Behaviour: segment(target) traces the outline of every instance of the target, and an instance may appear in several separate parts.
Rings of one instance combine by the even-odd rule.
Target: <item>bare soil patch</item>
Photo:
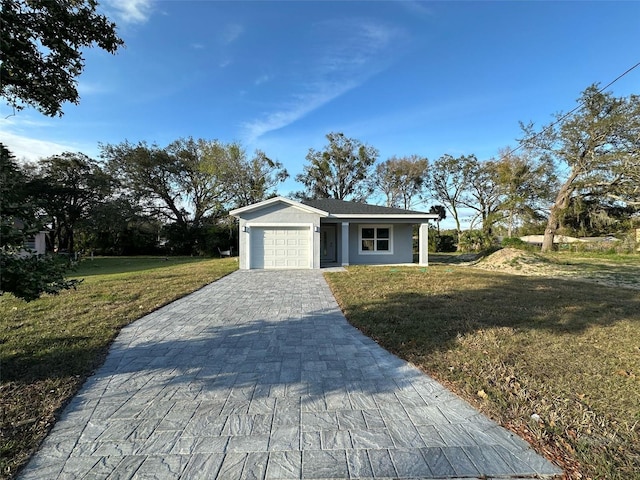
[[[577,263],[562,262],[560,258],[511,248],[504,248],[488,256],[467,264],[480,269],[529,276],[536,276],[554,278],[570,278],[574,280],[600,284],[605,286],[636,289],[640,290],[640,266],[635,264],[613,263],[597,259],[591,259]]]

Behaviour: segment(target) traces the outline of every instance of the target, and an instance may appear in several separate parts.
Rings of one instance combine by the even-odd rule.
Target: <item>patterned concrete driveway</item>
[[[103,365],[86,383],[19,478],[25,479],[152,479],[300,479],[537,477],[558,475],[561,471],[531,450],[526,442],[486,418],[432,379],[386,351],[347,323],[319,271],[238,271],[123,328]]]

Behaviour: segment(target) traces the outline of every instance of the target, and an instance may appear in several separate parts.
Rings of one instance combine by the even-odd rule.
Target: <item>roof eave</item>
[[[440,217],[436,214],[409,214],[398,213],[396,214],[330,214],[329,217],[332,218],[338,218],[342,219],[346,218],[361,219],[385,219],[389,220],[396,219],[404,219],[402,220],[411,219],[436,220]]]
[[[325,211],[292,200],[285,197],[277,196],[257,203],[229,211],[229,215],[236,217],[244,213],[250,212],[264,208],[272,204],[280,202],[299,209],[325,217],[329,215],[329,213]]]

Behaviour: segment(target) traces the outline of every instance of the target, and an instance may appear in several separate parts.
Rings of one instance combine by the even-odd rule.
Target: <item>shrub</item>
[[[465,252],[478,252],[486,250],[495,245],[495,238],[491,235],[485,232],[478,230],[471,230],[460,233],[458,244],[460,251]]]

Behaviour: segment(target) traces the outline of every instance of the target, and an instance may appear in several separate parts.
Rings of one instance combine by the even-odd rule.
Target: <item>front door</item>
[[[320,229],[320,259],[321,263],[335,263],[337,260],[336,225],[322,225]]]

